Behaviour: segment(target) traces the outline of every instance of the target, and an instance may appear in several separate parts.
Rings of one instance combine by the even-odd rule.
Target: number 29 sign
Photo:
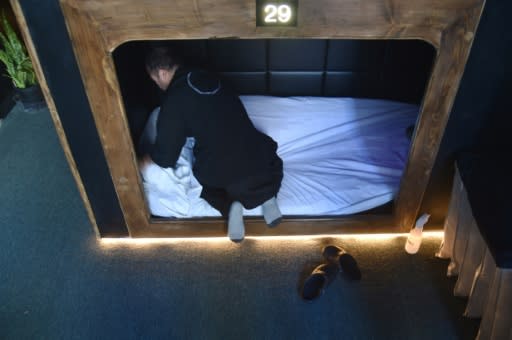
[[[298,0],[256,0],[256,26],[297,26],[297,20]]]

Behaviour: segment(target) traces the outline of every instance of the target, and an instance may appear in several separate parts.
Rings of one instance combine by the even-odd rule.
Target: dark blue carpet
[[[248,239],[238,246],[226,240],[207,242],[192,241],[160,242],[150,245],[128,244],[106,244],[97,239],[90,224],[47,110],[34,113],[23,112],[18,106],[7,116],[0,128],[0,339],[302,339],[474,339],[479,322],[461,317],[466,300],[452,296],[454,280],[445,276],[447,262],[433,257],[440,241],[437,237],[425,239],[420,252],[414,257],[404,253],[404,237],[381,241],[347,238],[319,238],[307,240],[273,239]],[[298,293],[302,281],[315,266],[323,262],[320,249],[327,244],[343,245],[358,261],[364,276],[360,282],[350,282],[339,276],[322,297],[311,303],[302,302]]]

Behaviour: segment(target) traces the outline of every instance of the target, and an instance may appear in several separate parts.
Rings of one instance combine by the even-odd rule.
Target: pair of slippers
[[[322,249],[322,254],[326,261],[326,262],[316,267],[306,279],[302,287],[301,296],[304,301],[311,301],[321,296],[339,273],[345,278],[351,280],[360,280],[362,275],[357,263],[355,259],[343,249],[337,246],[329,245]]]

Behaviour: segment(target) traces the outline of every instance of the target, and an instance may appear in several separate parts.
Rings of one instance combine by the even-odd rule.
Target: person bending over
[[[146,58],[146,69],[150,77],[164,93],[157,122],[155,143],[140,162],[141,170],[152,161],[161,167],[174,167],[187,137],[195,138],[193,172],[202,187],[201,197],[228,219],[228,236],[233,241],[238,242],[244,239],[243,208],[252,209],[261,206],[266,224],[272,227],[280,223],[282,216],[276,201],[276,196],[280,188],[283,175],[283,162],[277,154],[277,143],[270,137],[255,128],[237,94],[211,73],[200,69],[191,69],[184,66],[169,47],[156,47],[151,49]]]

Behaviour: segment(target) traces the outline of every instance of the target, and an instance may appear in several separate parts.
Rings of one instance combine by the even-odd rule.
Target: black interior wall
[[[482,18],[446,131],[421,209],[431,213],[431,223],[440,222],[444,219],[451,188],[451,180],[453,173],[453,159],[458,151],[476,146],[501,147],[508,151],[510,144],[507,137],[510,115],[507,105],[511,84],[510,70],[512,30],[506,28],[508,17],[512,10],[512,2],[505,0],[487,0]],[[58,0],[39,1],[35,0],[19,0],[25,16],[51,92],[55,102],[74,157],[76,161],[98,221],[101,234],[122,235],[126,234],[125,224],[116,197],[92,118],[60,8]]]
[[[124,236],[128,235],[125,221],[119,205],[90,108],[87,99],[58,0],[41,1],[37,0],[19,0],[20,4],[24,13],[30,34],[33,40],[48,86],[53,98],[74,159],[83,182],[101,235],[106,236]]]

